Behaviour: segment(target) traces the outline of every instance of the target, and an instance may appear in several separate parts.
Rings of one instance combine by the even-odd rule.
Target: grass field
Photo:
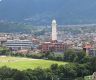
[[[16,69],[20,70],[33,69],[39,67],[43,68],[47,68],[51,66],[51,65],[57,63],[55,64],[61,65],[68,64],[66,62],[62,62],[47,60],[35,59],[25,58],[15,57],[11,57],[1,56],[0,59],[0,67],[5,66]]]

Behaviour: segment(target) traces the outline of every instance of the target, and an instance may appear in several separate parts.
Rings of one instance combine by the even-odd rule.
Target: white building
[[[33,45],[32,42],[33,41],[27,40],[21,40],[18,39],[14,40],[7,40],[6,44],[5,42],[6,47],[11,49],[15,51],[25,49],[31,49]]]
[[[56,20],[53,20],[52,23],[52,41],[57,41],[57,27]]]

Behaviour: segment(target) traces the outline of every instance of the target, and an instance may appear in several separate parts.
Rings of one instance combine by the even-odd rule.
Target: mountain
[[[7,21],[21,22],[25,22],[32,23],[34,25],[50,25],[51,21],[51,20],[55,18],[58,22],[58,24],[81,24],[92,23],[96,23],[96,0],[0,0],[0,20]]]

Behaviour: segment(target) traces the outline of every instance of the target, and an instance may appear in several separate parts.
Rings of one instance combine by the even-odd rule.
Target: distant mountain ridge
[[[2,0],[0,3],[0,20],[4,20],[20,22],[29,22],[33,24],[34,25],[48,25],[52,22],[50,21],[55,18],[58,22],[58,24],[80,24],[85,23],[83,24],[88,23],[88,24],[91,23],[96,23],[96,0]]]

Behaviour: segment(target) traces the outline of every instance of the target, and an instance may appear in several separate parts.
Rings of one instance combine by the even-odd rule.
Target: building
[[[61,41],[58,41],[57,38],[57,25],[56,20],[53,20],[52,23],[52,35],[51,33],[52,37],[51,41],[47,42],[44,42],[40,44],[40,50],[43,52],[49,52],[47,51],[56,52],[64,52],[66,49],[67,47],[68,46]]]
[[[83,48],[83,49],[86,53],[87,56],[96,56],[96,49],[90,44],[85,44]]]
[[[55,42],[57,43],[49,42],[45,42],[43,43],[42,43],[41,47],[41,51],[44,52],[49,52],[47,51],[54,52],[63,52],[67,49],[67,45],[62,42]]]
[[[6,47],[14,51],[23,50],[21,49],[26,49],[30,50],[32,47],[33,46],[32,41],[28,40],[22,40],[16,39],[14,40],[7,40],[6,44],[5,42]]]
[[[6,46],[4,45],[7,40],[7,38],[5,37],[0,37],[0,46]]]
[[[57,41],[57,27],[56,20],[53,20],[52,23],[52,41]]]

